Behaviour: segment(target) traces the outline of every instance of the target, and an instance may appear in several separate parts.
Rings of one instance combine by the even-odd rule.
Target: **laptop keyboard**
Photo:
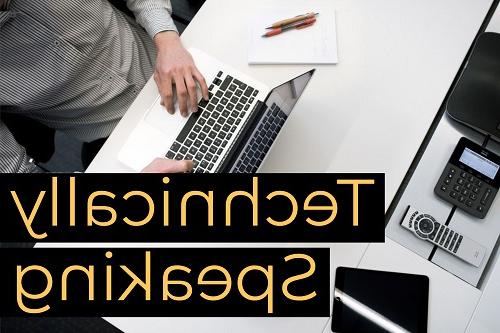
[[[202,99],[198,106],[198,112],[191,114],[187,122],[166,154],[166,158],[180,160],[193,160],[194,164],[193,172],[200,173],[210,172],[221,157],[222,153],[235,134],[235,132],[254,100],[259,91],[220,71],[209,87],[210,97],[208,102]]]
[[[255,173],[266,155],[286,120],[287,116],[274,102],[271,107],[267,110],[265,115],[254,132],[248,144],[245,148],[243,154],[242,154],[232,172],[239,173]]]

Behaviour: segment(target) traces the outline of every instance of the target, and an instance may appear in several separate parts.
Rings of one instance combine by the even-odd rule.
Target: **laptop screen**
[[[299,76],[273,89],[268,96],[264,102],[265,106],[270,109],[275,104],[285,116],[289,116],[293,108],[302,94],[307,84],[313,75],[313,71],[310,71]]]
[[[270,148],[311,78],[315,70],[311,70],[273,89],[264,101],[258,105],[254,112],[244,133],[242,134],[243,140],[238,143],[238,151],[228,169],[229,172],[240,173],[253,173],[257,171]]]

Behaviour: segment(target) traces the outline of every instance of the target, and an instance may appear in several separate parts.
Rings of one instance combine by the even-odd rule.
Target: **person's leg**
[[[12,113],[1,113],[2,121],[3,121],[18,143],[24,147],[28,155],[36,161],[42,163],[47,162],[53,156],[55,149],[54,142],[55,130],[44,125],[37,121],[25,116]]]
[[[95,157],[98,153],[104,144],[106,142],[107,138],[103,138],[88,143],[84,143],[82,147],[81,158],[84,169],[87,169],[90,164]]]

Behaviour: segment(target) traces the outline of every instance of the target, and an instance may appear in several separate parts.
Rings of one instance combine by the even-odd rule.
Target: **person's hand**
[[[176,32],[172,31],[159,32],[154,38],[154,40],[157,50],[157,61],[154,76],[161,98],[161,104],[166,107],[167,111],[171,114],[175,113],[174,102],[174,85],[179,105],[181,115],[185,117],[188,115],[188,103],[192,112],[197,112],[197,96],[196,87],[197,83],[201,88],[202,94],[206,101],[209,97],[208,88],[204,78],[195,65],[192,57],[187,50],[183,47],[179,37]]]
[[[193,168],[193,161],[183,160],[180,161],[176,160],[171,160],[163,158],[157,158],[147,166],[140,172],[145,173],[181,173],[190,172]]]

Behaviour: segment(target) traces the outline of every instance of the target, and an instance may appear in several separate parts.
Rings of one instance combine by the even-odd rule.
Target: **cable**
[[[483,141],[482,146],[483,148],[487,148],[486,147],[491,137],[488,133],[485,137],[484,141]]]

